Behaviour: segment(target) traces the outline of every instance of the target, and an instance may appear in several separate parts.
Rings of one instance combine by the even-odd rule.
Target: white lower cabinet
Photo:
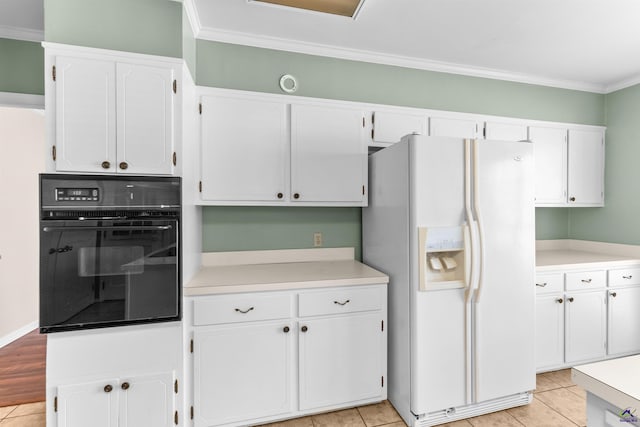
[[[299,344],[299,386],[300,394],[299,409],[303,410],[326,407],[348,402],[353,402],[380,397],[382,390],[382,360],[383,338],[381,320],[379,313],[334,317],[301,321]]]
[[[606,311],[605,294],[603,290],[589,292],[574,292],[566,294],[565,319],[565,361],[570,363],[601,358],[605,357],[606,325]]]
[[[615,268],[607,270],[604,264],[601,269],[565,271],[539,273],[536,277],[536,368],[538,372],[574,366],[584,362],[588,362],[640,353],[640,271],[640,267],[632,265],[624,268]]]
[[[557,366],[562,364],[564,360],[564,299],[562,293],[556,294],[538,296],[536,302],[536,330],[535,334],[536,352],[536,367],[540,369]]]
[[[304,290],[262,292],[193,297],[187,302],[193,305],[193,339],[194,377],[193,410],[195,427],[255,425],[317,412],[381,401],[387,397],[384,379],[386,372],[386,285],[375,285]]]
[[[77,384],[62,385],[57,388],[57,427],[167,427],[174,424],[176,415],[175,408],[173,387],[174,379],[173,373],[168,372],[159,374],[127,378],[114,378]]]
[[[293,345],[291,325],[288,320],[196,328],[194,332],[194,384],[195,388],[194,415],[195,426],[222,425],[244,420],[251,420],[274,415],[290,413],[292,409],[292,388],[291,390]]]
[[[608,340],[607,351],[609,355],[622,355],[636,352],[640,352],[640,287],[633,287],[631,288],[609,289],[608,294]]]

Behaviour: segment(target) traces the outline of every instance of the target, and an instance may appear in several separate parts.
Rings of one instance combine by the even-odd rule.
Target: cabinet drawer
[[[577,290],[590,289],[604,287],[606,282],[606,276],[605,271],[601,270],[596,271],[579,272],[571,273],[566,273],[566,290]]]
[[[380,310],[383,306],[383,293],[387,288],[380,288],[374,289],[370,288],[368,289],[336,289],[328,291],[301,293],[299,295],[299,316],[302,317],[367,311]]]
[[[551,274],[537,274],[535,282],[536,292],[538,294],[553,293],[562,292],[563,288],[563,280],[564,278],[562,273],[553,273]]]
[[[225,295],[219,296],[207,297],[194,301],[194,326],[215,324],[244,322],[264,320],[289,318],[292,314],[292,294],[275,294],[274,295],[258,294]]]
[[[608,272],[608,285],[611,286],[637,285],[640,284],[640,267],[636,267],[634,268],[629,268],[610,270]]]

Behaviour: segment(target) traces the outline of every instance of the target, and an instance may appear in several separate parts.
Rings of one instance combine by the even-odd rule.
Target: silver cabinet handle
[[[628,275],[626,276],[622,276],[623,279],[627,279],[628,280],[632,278],[632,275]]]
[[[588,279],[582,279],[581,282],[586,283],[591,283],[592,281],[592,279],[590,278]]]
[[[337,304],[343,306],[350,302],[350,300],[345,300],[344,302],[334,301],[334,304]]]
[[[536,283],[536,286],[541,287],[545,287],[547,286],[547,282],[542,282],[544,283]]]
[[[245,310],[239,309],[240,308],[235,308],[235,311],[240,313],[245,314],[255,309],[253,308],[255,307],[251,307]]]

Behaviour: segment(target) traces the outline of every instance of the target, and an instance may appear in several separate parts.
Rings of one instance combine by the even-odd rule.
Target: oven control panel
[[[100,196],[98,188],[56,188],[55,193],[57,201],[98,201]]]

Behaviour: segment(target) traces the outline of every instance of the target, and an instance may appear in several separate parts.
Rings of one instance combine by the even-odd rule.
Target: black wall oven
[[[40,179],[40,331],[44,333],[80,329],[115,326],[137,323],[179,320],[181,316],[180,243],[180,208],[181,192],[180,177],[136,177],[41,174]]]

